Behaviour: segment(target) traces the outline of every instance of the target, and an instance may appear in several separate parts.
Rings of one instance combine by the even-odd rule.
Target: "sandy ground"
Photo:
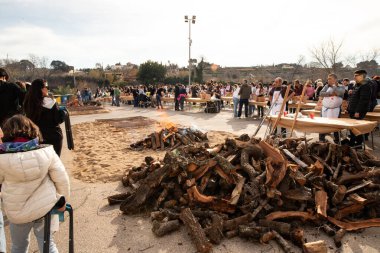
[[[122,192],[124,188],[119,181],[103,183],[104,178],[97,177],[90,183],[76,179],[80,160],[76,158],[83,153],[98,149],[93,155],[94,159],[105,152],[109,152],[105,145],[105,150],[96,146],[101,146],[100,136],[88,136],[94,144],[90,149],[90,141],[86,142],[80,139],[83,132],[89,132],[89,126],[96,128],[108,127],[93,120],[97,119],[134,117],[139,116],[148,117],[153,120],[174,122],[178,124],[197,127],[204,131],[224,131],[218,138],[223,138],[225,133],[232,133],[238,135],[245,133],[252,134],[260,121],[249,119],[232,119],[232,111],[224,111],[218,114],[206,114],[202,112],[175,112],[170,110],[158,111],[151,109],[136,109],[124,106],[119,108],[109,107],[110,113],[104,114],[73,116],[71,120],[75,130],[79,130],[75,137],[76,151],[69,151],[65,146],[62,155],[62,159],[71,176],[72,196],[70,202],[73,206],[75,211],[75,252],[91,253],[106,252],[115,253],[136,252],[159,253],[182,252],[196,252],[194,247],[185,229],[162,238],[156,238],[151,231],[151,224],[148,218],[143,215],[135,216],[129,216],[121,215],[117,207],[108,207],[106,197],[115,193]],[[374,228],[368,229],[361,233],[350,233],[345,236],[343,247],[337,251],[333,245],[333,241],[317,230],[307,228],[307,241],[313,241],[325,238],[329,246],[329,252],[353,252],[358,253],[362,252],[369,253],[379,252],[380,246],[379,236],[380,228]],[[266,246],[236,238],[229,240],[224,240],[221,245],[215,247],[214,252],[242,253],[249,252],[264,252],[273,253],[282,251],[275,242],[271,242]],[[64,222],[56,236],[56,241],[61,252],[67,252],[68,222]],[[124,165],[118,169],[112,169],[113,175],[123,172],[128,163],[136,162],[136,157],[132,157],[127,153],[120,162]],[[30,252],[38,252],[33,235]],[[380,138],[376,135],[375,142],[377,148],[375,153],[379,155]],[[121,139],[125,137],[121,132],[111,133]],[[263,136],[266,129],[265,125],[260,131],[258,136]],[[91,158],[85,159],[82,167],[92,167],[86,164]],[[10,244],[8,226],[6,223],[7,239]],[[118,159],[108,159],[108,163]],[[294,252],[300,252],[296,247]]]
[[[73,166],[71,170],[74,177],[83,181],[93,183],[99,181],[106,183],[109,182],[120,181],[122,176],[128,173],[132,166],[140,166],[146,156],[151,156],[156,160],[162,160],[165,155],[166,151],[147,149],[140,151],[136,151],[130,148],[130,144],[142,139],[154,132],[159,130],[169,123],[162,121],[158,121],[143,117],[129,117],[124,119],[120,119],[116,121],[99,121],[82,123],[72,126],[74,140],[76,140],[76,148],[74,152]],[[209,131],[207,134],[209,138],[209,143],[211,146],[216,144],[223,143],[225,138],[233,136],[233,134],[221,131]]]

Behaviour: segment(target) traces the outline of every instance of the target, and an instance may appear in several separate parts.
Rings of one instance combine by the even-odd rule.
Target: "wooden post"
[[[307,85],[309,84],[309,81],[307,81],[304,86],[302,92],[300,99],[298,103],[297,109],[295,114],[294,117],[294,118],[290,134],[290,136],[291,138],[294,130],[295,124],[297,120],[298,114],[300,110],[301,106],[303,100]]]

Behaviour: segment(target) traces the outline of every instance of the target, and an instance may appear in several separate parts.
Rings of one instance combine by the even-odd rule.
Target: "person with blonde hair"
[[[11,249],[11,253],[24,253],[28,252],[31,231],[33,228],[37,241],[40,252],[43,252],[44,238],[44,221],[43,217],[53,209],[63,212],[66,208],[66,203],[70,194],[70,187],[68,175],[63,164],[54,149],[52,145],[39,145],[42,140],[40,130],[31,120],[24,116],[20,115],[15,115],[6,121],[3,126],[3,142],[0,146],[0,184],[2,184],[2,193],[1,197],[4,211],[10,223],[10,231],[12,244]],[[49,253],[55,253],[58,251],[51,235],[49,246]]]

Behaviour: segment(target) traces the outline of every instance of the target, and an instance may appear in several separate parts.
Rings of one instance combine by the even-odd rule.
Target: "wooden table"
[[[316,133],[325,134],[340,131],[346,129],[352,131],[356,135],[360,135],[372,132],[375,127],[377,126],[377,122],[370,121],[366,120],[358,120],[346,118],[341,118],[333,119],[318,117],[314,117],[314,119],[308,118],[297,118],[294,129],[301,132],[310,133]],[[291,128],[293,123],[294,119],[290,117],[283,117],[278,121],[278,125],[285,128]],[[271,122],[276,120],[277,116],[272,115],[267,118]]]
[[[301,103],[301,107],[300,108],[304,110],[307,109],[314,109],[317,105],[317,103]],[[295,109],[297,108],[299,103],[289,103],[288,105],[288,109]]]

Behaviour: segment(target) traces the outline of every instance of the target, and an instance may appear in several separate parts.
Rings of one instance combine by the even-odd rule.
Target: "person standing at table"
[[[350,118],[360,120],[362,120],[370,109],[371,101],[371,85],[368,79],[366,79],[367,73],[365,70],[358,70],[354,72],[354,77],[356,84],[354,89],[349,91],[350,96],[349,99],[348,111]],[[350,130],[350,139],[349,146],[358,146],[362,145],[363,141],[363,135],[355,136]]]
[[[248,109],[250,94],[251,96],[252,91],[251,87],[248,84],[246,79],[244,83],[241,87],[239,93],[240,96],[239,105],[238,117],[240,118],[242,113],[242,108],[244,104],[245,117],[248,118],[249,114],[249,107]]]
[[[256,88],[256,92],[255,93],[257,97],[264,97],[264,91],[262,83],[261,82],[259,83],[258,84]],[[260,118],[264,117],[264,107],[262,106],[258,106],[258,117]]]
[[[282,85],[283,81],[281,77],[277,77],[274,82],[273,87],[270,91],[269,94],[269,100],[271,103],[272,108],[270,112],[270,115],[274,116],[279,115],[284,100],[287,87],[286,85]],[[291,99],[296,94],[291,90],[289,90],[287,101],[285,101],[285,103]],[[283,137],[286,137],[286,128],[281,128],[281,132]],[[285,111],[285,106],[284,109]]]
[[[323,97],[322,103],[322,107],[321,116],[325,118],[339,118],[341,111],[341,107],[343,100],[345,89],[343,86],[338,84],[338,77],[334,74],[329,74],[327,78],[327,84],[323,88],[320,93],[320,97]],[[339,142],[339,132],[334,132],[334,142],[337,143]],[[319,141],[325,141],[326,134],[319,134]]]
[[[179,84],[176,84],[174,89],[174,93],[175,107],[175,111],[179,111],[179,102],[178,97],[180,93],[180,89]]]
[[[234,113],[234,117],[237,118],[238,116],[238,107],[240,99],[240,94],[239,96],[240,88],[238,84],[235,84],[233,92],[233,99]]]

